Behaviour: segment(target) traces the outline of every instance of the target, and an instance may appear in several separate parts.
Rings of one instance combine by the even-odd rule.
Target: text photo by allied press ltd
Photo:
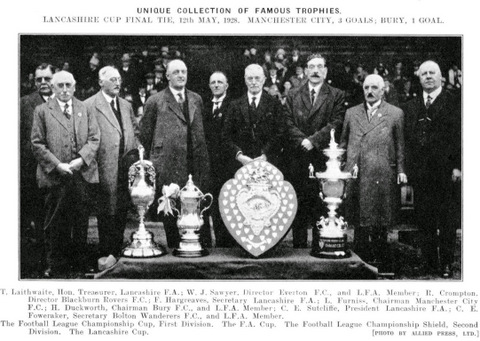
[[[19,266],[21,279],[294,279],[375,280],[379,279],[462,280],[462,45],[461,36],[240,36],[50,35],[46,45],[42,35],[20,35],[20,121],[20,173]]]

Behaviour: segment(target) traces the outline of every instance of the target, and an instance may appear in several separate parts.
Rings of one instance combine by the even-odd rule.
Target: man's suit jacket
[[[284,130],[284,118],[281,103],[275,98],[263,91],[257,108],[255,112],[256,118],[250,117],[248,97],[247,94],[231,102],[224,124],[224,128],[222,132],[222,141],[226,148],[227,156],[234,161],[239,151],[248,157],[255,158],[265,154],[269,162],[276,164],[280,149],[281,149],[280,140]],[[240,166],[239,161],[236,166]]]
[[[185,90],[189,113],[190,122],[187,122],[179,104],[169,88],[149,97],[144,107],[144,115],[140,123],[140,139],[145,149],[146,157],[152,161],[157,173],[157,192],[161,193],[162,186],[177,183],[180,187],[184,186],[188,179],[187,156],[187,124],[190,124],[193,153],[193,163],[195,174],[192,181],[203,191],[208,185],[210,165],[203,125],[203,101],[199,95],[189,90]]]
[[[117,182],[119,174],[119,161],[131,150],[137,148],[139,143],[138,138],[139,130],[134,115],[132,107],[129,102],[119,97],[118,100],[122,123],[123,130],[101,90],[99,92],[85,101],[88,113],[96,117],[101,134],[100,144],[97,156],[100,186],[99,212],[114,215],[118,207],[124,207],[129,198],[120,198],[117,194]],[[119,147],[121,136],[124,138],[124,154],[119,156]]]
[[[454,168],[461,169],[461,108],[458,97],[444,89],[428,109],[428,120],[427,111],[422,95],[401,106],[405,113],[405,130],[407,153],[407,167],[410,174],[409,181],[429,183],[437,180],[443,184],[450,182],[451,174]]]
[[[290,162],[289,170],[294,177],[303,176],[308,177],[308,166],[311,162],[317,171],[325,168],[325,164],[326,158],[323,154],[322,150],[328,147],[330,139],[330,130],[335,128],[337,139],[340,135],[345,112],[345,97],[344,92],[325,83],[321,87],[319,93],[313,105],[312,106],[308,83],[307,83],[296,90],[290,91],[287,97],[286,108],[286,121],[288,137],[288,142],[285,146]],[[308,152],[304,152],[301,147],[301,143],[307,137],[313,145],[314,149]]]
[[[266,87],[268,88],[275,84],[278,88],[281,93],[283,90],[283,85],[284,81],[283,77],[277,76],[275,80],[275,82],[273,82],[273,79],[269,76],[267,76],[265,81],[264,88]]]
[[[214,105],[211,98],[205,101],[204,115],[204,128],[208,151],[209,152],[211,167],[211,182],[219,185],[220,186],[232,176],[233,168],[233,162],[228,158],[222,145],[222,140],[221,136],[226,116],[232,101],[230,96],[228,94],[223,100],[220,108],[214,114],[213,109]]]
[[[355,205],[359,205],[360,225],[365,226],[390,226],[394,221],[398,208],[399,188],[397,184],[397,174],[405,172],[404,116],[401,109],[383,101],[382,102],[371,120],[368,119],[365,102],[347,110],[341,138],[340,146],[347,149],[347,159],[344,171],[351,172],[356,164],[358,167],[358,194]],[[352,194],[346,197],[354,198]]]
[[[33,122],[33,115],[35,108],[45,102],[40,94],[36,91],[28,95],[24,96],[20,100],[20,161],[22,178],[35,180],[36,174],[36,167],[37,163],[32,151],[31,138],[31,133]]]
[[[72,143],[70,134],[67,127],[68,121],[61,109],[56,98],[39,106],[35,110],[31,137],[33,152],[38,163],[37,172],[37,180],[40,188],[48,188],[61,183],[61,177],[56,170],[56,166],[60,163],[68,163],[79,156],[83,159],[84,163],[80,171],[86,182],[93,183],[98,183],[98,170],[96,156],[100,141],[100,132],[95,116],[89,113],[83,103],[77,99],[73,97],[72,108],[72,116],[74,116],[77,148],[78,152],[78,156],[72,156]]]

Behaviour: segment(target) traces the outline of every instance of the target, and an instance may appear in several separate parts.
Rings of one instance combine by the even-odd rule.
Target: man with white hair
[[[265,77],[262,66],[255,64],[250,64],[245,69],[245,83],[247,87],[247,93],[242,96],[231,103],[226,117],[222,134],[222,140],[225,145],[227,153],[231,160],[238,160],[237,168],[247,164],[256,158],[261,158],[269,162],[278,166],[278,159],[281,147],[280,140],[283,129],[283,118],[282,114],[281,103],[262,89],[265,83]]]
[[[87,112],[85,105],[73,96],[75,91],[75,80],[71,72],[61,71],[54,74],[52,80],[52,86],[55,98],[35,108],[31,137],[33,153],[38,163],[37,172],[37,179],[39,187],[46,190],[44,230],[46,234],[46,259],[48,267],[44,274],[47,277],[64,275],[73,266],[78,266],[77,270],[86,265],[87,256],[86,251],[89,211],[88,183],[98,183],[98,171],[96,157],[100,139],[100,133],[95,115]]]
[[[346,211],[357,213],[352,217],[348,217],[355,227],[355,251],[367,261],[376,261],[383,267],[388,260],[387,228],[394,225],[399,202],[399,185],[408,181],[405,172],[404,134],[404,116],[402,110],[382,100],[385,85],[383,79],[378,75],[370,75],[365,78],[363,85],[365,102],[347,110],[343,127],[341,142],[341,146],[347,149],[347,157],[345,170],[354,173],[358,173],[358,178],[350,184],[347,199],[350,210]]]
[[[450,276],[456,239],[456,229],[461,227],[461,107],[458,97],[441,87],[442,77],[439,65],[432,61],[427,61],[419,66],[419,79],[423,90],[422,95],[405,104],[403,108],[406,120],[407,164],[410,174],[409,179],[414,190],[414,202],[416,221],[419,228],[423,233],[422,250],[428,270],[434,271],[441,270],[441,275]]]
[[[96,117],[101,133],[101,137],[98,156],[99,183],[97,195],[97,213],[99,240],[99,250],[101,258],[111,255],[116,257],[120,254],[123,244],[124,230],[126,225],[128,208],[130,203],[128,192],[128,165],[123,157],[139,146],[138,136],[139,132],[131,104],[119,96],[123,84],[118,70],[111,66],[104,66],[98,74],[101,90],[84,102],[89,113]]]

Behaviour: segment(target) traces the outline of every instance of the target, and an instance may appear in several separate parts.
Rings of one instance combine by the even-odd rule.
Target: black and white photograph
[[[454,36],[232,36],[20,35],[20,214],[20,262],[22,279],[321,279],[373,279],[462,280],[462,180],[462,37]]]
[[[479,337],[478,213],[478,120],[475,88],[480,33],[475,3],[426,0],[405,0],[400,3],[371,0],[316,1],[248,0],[237,2],[146,0],[113,4],[91,0],[76,2],[19,0],[5,7],[2,17],[2,47],[4,107],[2,141],[2,268],[0,291],[0,337],[4,339],[55,338],[80,340],[108,336],[118,339],[250,339],[325,338],[367,340],[376,338],[463,339]]]

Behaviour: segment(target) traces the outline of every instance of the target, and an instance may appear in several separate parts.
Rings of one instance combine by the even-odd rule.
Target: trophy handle
[[[203,209],[201,210],[200,215],[203,216],[203,212],[211,207],[211,206],[213,202],[213,196],[209,193],[205,194],[202,198],[203,201],[206,197],[208,197],[210,198],[210,202],[208,206],[207,206]]]

